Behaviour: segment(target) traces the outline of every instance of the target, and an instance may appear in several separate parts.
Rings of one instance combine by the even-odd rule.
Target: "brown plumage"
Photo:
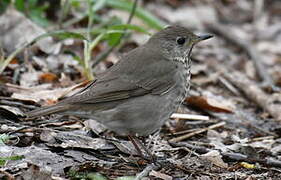
[[[33,118],[55,113],[70,115],[75,115],[80,117],[96,119],[98,121],[119,134],[126,135],[132,134],[147,135],[160,128],[163,124],[178,107],[187,95],[189,89],[190,69],[190,54],[193,46],[199,41],[210,38],[210,35],[202,36],[196,36],[185,28],[177,26],[173,26],[164,29],[152,36],[147,43],[131,51],[121,58],[121,60],[100,77],[91,83],[80,92],[52,106],[44,107],[38,109],[27,113],[28,118]]]

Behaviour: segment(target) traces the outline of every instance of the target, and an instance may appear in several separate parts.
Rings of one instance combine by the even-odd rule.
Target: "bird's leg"
[[[138,138],[133,135],[128,135],[129,140],[131,141],[137,151],[141,158],[142,157],[143,159],[147,159],[143,153],[142,152],[139,146],[139,144],[146,153],[147,153],[150,158],[149,160],[153,162],[157,161],[156,160],[155,158],[150,152]]]
[[[128,136],[129,140],[131,141],[138,153],[140,157],[142,157],[144,160],[145,158],[142,152],[137,143],[135,138],[133,137],[135,136],[129,135]]]
[[[149,157],[151,162],[156,162],[156,158],[155,157],[145,146],[138,138],[135,138],[135,140],[142,148],[147,154]]]
[[[150,158],[150,159],[152,162],[156,162],[156,158],[145,146],[138,138],[135,139],[136,141],[148,155]]]

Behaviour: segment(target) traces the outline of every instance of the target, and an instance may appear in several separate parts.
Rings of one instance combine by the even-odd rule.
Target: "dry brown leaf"
[[[10,62],[9,64],[19,64],[19,60],[17,58],[13,58]]]
[[[44,73],[40,75],[39,80],[41,82],[46,83],[50,83],[58,80],[58,78],[56,74],[48,72],[49,73]]]
[[[50,99],[46,99],[45,101],[45,105],[53,105],[57,103],[57,100]]]
[[[43,105],[44,104],[52,104],[56,102],[59,98],[66,94],[67,91],[68,93],[70,88],[71,90],[71,87],[65,88],[58,88],[51,90],[43,88],[42,89],[34,87],[30,87],[32,88],[27,88],[29,89],[18,91],[20,92],[13,93],[12,97],[15,98],[23,100],[30,100],[35,102],[44,101]]]
[[[212,151],[211,151],[205,154],[201,155],[201,158],[204,159],[205,159],[211,162],[215,165],[222,168],[228,168],[228,164],[227,164],[223,162],[221,154],[218,152],[220,151],[214,150]]]
[[[189,97],[185,100],[189,105],[197,107],[201,109],[207,110],[220,113],[233,113],[233,109],[227,105],[221,102],[219,102],[216,100],[212,98],[200,96],[193,96]]]
[[[160,179],[165,180],[171,180],[174,178],[166,174],[161,173],[157,171],[152,170],[149,174],[151,176],[153,176]]]

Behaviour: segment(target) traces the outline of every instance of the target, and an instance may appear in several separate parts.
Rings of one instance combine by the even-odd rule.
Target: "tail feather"
[[[43,107],[27,112],[26,114],[28,119],[29,118],[34,118],[47,115],[55,113],[58,113],[66,110],[68,106],[66,105],[62,106],[64,105],[53,105],[55,106]]]

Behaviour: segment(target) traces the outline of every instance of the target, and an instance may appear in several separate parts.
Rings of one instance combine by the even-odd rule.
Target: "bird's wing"
[[[145,56],[137,56],[138,53],[142,53],[140,49],[138,52],[131,54],[130,53],[125,56],[120,63],[116,64],[115,67],[99,79],[89,85],[83,90],[79,93],[67,99],[62,101],[61,103],[67,103],[73,104],[77,103],[81,104],[98,103],[102,103],[125,99],[133,97],[140,96],[150,93],[150,94],[159,95],[165,94],[167,92],[173,87],[175,86],[174,77],[175,72],[177,69],[175,64],[165,59],[159,59],[160,57],[153,53],[149,53]],[[136,61],[136,56],[139,58]]]

